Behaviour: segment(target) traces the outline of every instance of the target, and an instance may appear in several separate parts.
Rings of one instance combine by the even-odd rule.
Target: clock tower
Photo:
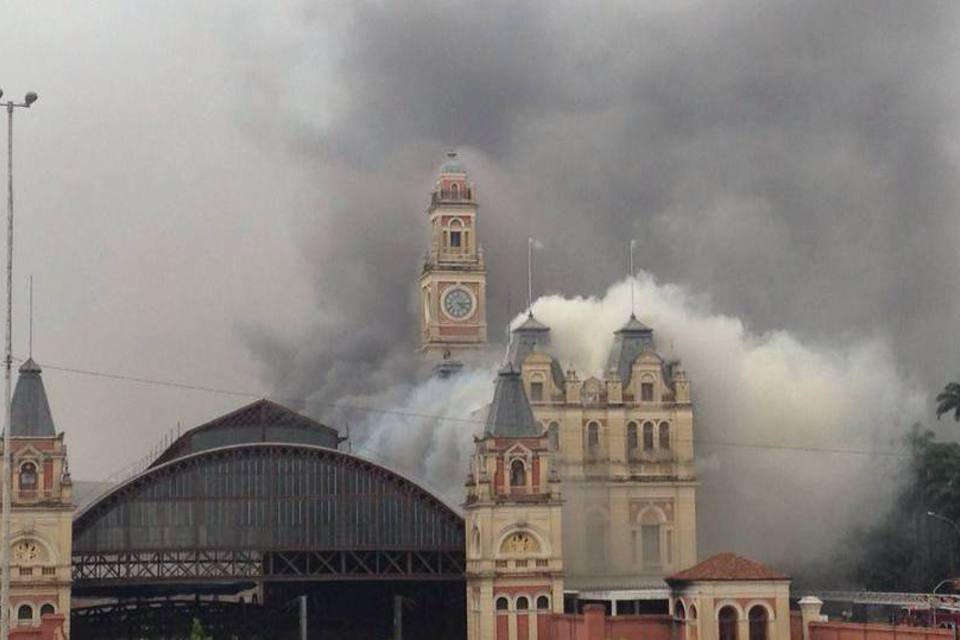
[[[455,151],[448,151],[446,160],[442,166],[427,211],[430,228],[430,242],[419,281],[421,350],[447,352],[459,349],[480,347],[486,343],[486,316],[485,301],[486,271],[477,233],[477,205],[475,187],[468,181],[466,171]]]

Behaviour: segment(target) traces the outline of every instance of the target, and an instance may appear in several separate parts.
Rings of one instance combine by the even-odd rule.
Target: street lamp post
[[[12,369],[12,294],[13,238],[13,113],[16,108],[29,108],[39,98],[35,92],[28,92],[24,97],[23,102],[15,102],[11,100],[1,104],[6,107],[8,126],[7,165],[8,171],[6,284],[7,288],[5,342],[4,405],[2,500],[0,516],[0,640],[8,640],[11,623],[10,592],[10,545],[12,462],[11,447],[12,414],[11,407]],[[0,98],[4,95],[0,89]]]
[[[933,511],[929,511],[925,514],[929,517],[940,520],[946,522],[952,526],[956,532],[960,535],[960,526],[958,523],[951,519],[941,515]]]

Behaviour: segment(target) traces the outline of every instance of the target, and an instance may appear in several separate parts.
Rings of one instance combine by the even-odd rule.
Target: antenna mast
[[[629,264],[630,270],[630,282],[631,304],[631,318],[635,318],[635,281],[634,258],[635,240],[631,239],[629,245],[629,254],[630,260]]]
[[[528,314],[532,315],[532,256],[534,241],[533,237],[528,237],[528,304]]]
[[[32,360],[33,333],[34,319],[33,292],[33,279],[32,274],[29,277],[29,316],[28,349],[28,357]]]

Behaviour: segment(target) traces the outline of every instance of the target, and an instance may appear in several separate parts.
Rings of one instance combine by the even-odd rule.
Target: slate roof
[[[507,364],[515,369],[520,370],[523,361],[532,351],[541,350],[550,345],[550,331],[549,327],[537,320],[530,311],[526,320],[520,325],[511,331],[511,336],[507,356]],[[562,367],[556,360],[552,358],[551,367],[551,374],[555,384],[560,389],[564,389],[565,379]]]
[[[735,581],[789,580],[789,576],[780,573],[753,560],[731,553],[722,553],[713,556],[688,569],[681,571],[666,578],[667,582]]]
[[[55,427],[41,375],[42,370],[31,357],[19,369],[19,374],[12,399],[11,437],[56,437]]]
[[[535,420],[526,396],[519,371],[508,365],[499,371],[494,392],[494,396],[487,415],[485,430],[486,435],[496,437],[538,437],[541,430]]]
[[[633,363],[642,352],[654,350],[653,330],[642,323],[632,313],[629,321],[622,328],[615,332],[615,341],[608,360],[607,371],[615,371],[619,374],[623,387],[627,387],[630,382]]]

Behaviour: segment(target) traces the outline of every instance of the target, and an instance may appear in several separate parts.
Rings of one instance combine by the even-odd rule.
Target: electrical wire
[[[280,402],[371,414],[387,415],[436,421],[455,422],[477,425],[486,424],[485,420],[475,418],[439,415],[392,409],[386,409],[347,404],[339,402],[329,402],[289,397],[272,396],[264,394],[146,377],[121,374],[59,365],[43,364],[42,369],[60,372],[184,390],[255,399],[266,398]],[[897,458],[911,458],[910,452],[873,449],[863,449],[764,443],[711,439],[696,437],[692,441],[694,445],[761,450],[776,450],[802,453],[848,455]],[[691,441],[672,438],[672,442],[687,443]],[[15,360],[22,362],[24,358],[14,357]]]

